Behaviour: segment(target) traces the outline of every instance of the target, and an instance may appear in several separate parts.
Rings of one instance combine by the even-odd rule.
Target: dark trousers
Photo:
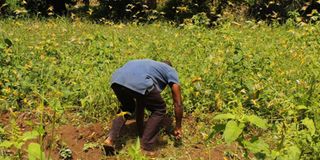
[[[118,84],[114,84],[111,86],[121,104],[120,109],[124,112],[131,112],[129,113],[138,112],[144,112],[144,108],[151,111],[151,115],[144,126],[143,133],[139,133],[142,135],[141,141],[141,145],[143,149],[148,150],[152,150],[152,145],[156,142],[162,121],[166,113],[166,105],[158,90],[156,88],[149,92],[144,95],[131,90]],[[128,117],[124,116],[118,116],[113,120],[111,129],[109,135],[110,138],[114,140],[119,136],[120,131],[122,127],[125,123]],[[137,123],[142,123],[143,127],[143,121],[141,122],[137,121]]]

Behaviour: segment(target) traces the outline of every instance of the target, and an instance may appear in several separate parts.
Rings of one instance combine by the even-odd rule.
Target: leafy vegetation
[[[165,0],[161,1],[151,0],[98,0],[94,1],[86,0],[63,0],[59,1],[49,0],[0,0],[0,14],[11,17],[27,17],[32,16],[36,17],[53,16],[69,16],[74,18],[76,16],[82,18],[84,17],[92,19],[97,22],[103,22],[105,23],[109,21],[122,22],[134,21],[138,22],[149,23],[159,19],[172,21],[178,24],[196,24],[202,26],[214,26],[218,24],[222,21],[229,20],[244,21],[248,19],[259,21],[265,21],[269,23],[278,22],[283,24],[289,20],[299,23],[311,22],[312,23],[319,21],[320,3],[318,0],[294,0],[290,1],[286,0],[218,0],[211,1],[207,0]]]
[[[228,143],[238,142],[245,151],[244,157],[252,158],[251,154],[260,159],[318,159],[320,154],[319,116],[320,82],[320,53],[320,27],[316,25],[300,25],[288,23],[281,26],[275,24],[271,27],[263,23],[246,22],[242,24],[234,23],[224,23],[213,29],[190,25],[178,28],[165,23],[157,23],[146,25],[129,24],[107,25],[92,24],[91,22],[70,21],[64,18],[43,20],[20,20],[6,19],[0,21],[0,107],[2,113],[9,112],[13,114],[17,111],[28,112],[36,112],[35,116],[41,121],[33,128],[42,138],[44,128],[54,134],[55,124],[59,125],[66,112],[79,113],[85,122],[103,121],[115,114],[119,105],[109,86],[110,75],[116,69],[131,59],[148,58],[157,60],[170,59],[177,70],[181,81],[186,114],[196,118],[199,125],[205,123],[205,128],[211,128],[202,132],[205,138],[200,141],[215,142],[222,134],[222,140]],[[1,128],[0,137],[1,157],[13,156],[5,150],[13,145],[19,150],[26,140],[25,135],[12,123],[11,131]],[[27,150],[33,158],[35,152],[39,153],[39,157],[43,157],[42,151],[43,143],[39,137],[39,144],[31,143]],[[172,115],[170,92],[163,93],[168,103],[168,110]],[[131,147],[129,156],[134,157],[139,156],[138,147]],[[61,151],[61,156],[68,157],[73,153],[66,149]],[[52,122],[46,126],[45,119]],[[84,150],[94,147],[87,145]],[[190,130],[183,130],[187,135]]]

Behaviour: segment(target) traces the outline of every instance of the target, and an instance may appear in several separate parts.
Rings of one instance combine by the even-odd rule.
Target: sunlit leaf
[[[269,128],[268,127],[267,121],[255,115],[249,115],[251,116],[246,116],[246,120],[260,128],[265,129]]]
[[[14,146],[14,142],[9,141],[5,141],[1,143],[0,144],[0,149],[1,147],[6,148],[10,148],[13,144]]]
[[[27,150],[28,154],[28,156],[29,160],[43,160],[45,159],[45,155],[41,148],[41,146],[37,143],[30,143]]]
[[[287,149],[287,153],[279,158],[282,159],[298,160],[300,159],[301,151],[299,147],[298,149],[298,147],[294,145],[295,146],[291,146]]]
[[[227,143],[230,143],[236,140],[242,132],[244,127],[246,126],[242,123],[238,124],[236,121],[230,120],[227,124],[225,130],[223,134],[223,137]]]
[[[85,143],[83,147],[83,151],[87,152],[89,149],[95,148],[100,145],[97,143]]]
[[[29,131],[24,133],[23,133],[22,137],[23,141],[27,141],[28,140],[38,138],[36,137],[40,135],[39,134],[37,131]]]
[[[0,129],[0,133],[5,133],[5,131],[1,126]]]
[[[313,135],[314,135],[316,130],[315,127],[313,120],[308,118],[306,118],[302,120],[302,124],[306,126],[310,132],[312,136]]]
[[[212,119],[219,120],[234,119],[236,118],[236,116],[230,113],[226,113],[228,114],[221,114],[217,115]]]
[[[295,108],[298,110],[304,110],[309,109],[304,105],[299,105]]]
[[[3,160],[11,160],[11,158],[2,156],[0,154],[0,159]]]
[[[251,152],[256,153],[262,152],[263,153],[267,153],[271,152],[269,150],[269,145],[262,140],[260,139],[257,140],[253,142],[245,141],[241,142],[243,143],[245,148],[249,149]]]

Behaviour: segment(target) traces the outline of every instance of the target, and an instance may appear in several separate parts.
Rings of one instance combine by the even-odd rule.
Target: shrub
[[[21,2],[18,0],[0,0],[0,11],[1,15],[7,16],[12,15],[20,15],[24,13],[25,13],[25,11],[23,7],[21,6]]]
[[[253,17],[258,20],[262,20],[270,22],[272,21],[285,22],[288,18],[292,18],[292,13],[297,13],[299,14],[294,14],[294,18],[299,17],[306,22],[313,21],[318,21],[319,19],[320,4],[317,1],[313,0],[310,1],[306,0],[295,0],[291,1],[285,0],[256,0],[251,3],[251,5],[249,11],[249,16]]]
[[[309,1],[303,4],[303,5],[299,11],[300,15],[302,16],[304,21],[308,22],[312,22],[319,21],[320,19],[320,13],[319,15],[320,9],[320,5],[319,1],[312,0],[310,1]]]
[[[0,0],[0,13],[3,15],[19,16],[27,13],[31,15],[50,15],[54,14],[61,15],[66,15],[67,13],[67,9],[66,5],[74,5],[76,4],[76,0]]]
[[[207,0],[168,0],[163,9],[166,18],[170,19],[168,20],[173,20],[179,23],[183,23],[185,21],[189,19],[192,19],[193,16],[198,15],[198,17],[200,12],[201,17],[204,17],[203,13],[205,13],[205,16],[210,19],[210,21],[216,20],[216,17],[210,12],[212,12],[211,8],[213,8],[213,5],[211,1]]]
[[[46,15],[49,7],[48,1],[46,0],[26,0],[26,2],[24,6],[29,13],[33,14],[37,14]]]
[[[156,7],[157,5],[151,0],[146,1],[140,0],[132,0],[134,1],[126,0],[100,0],[100,6],[97,12],[93,16],[96,18],[106,18],[109,20],[120,21],[124,22],[127,21],[148,22],[152,22],[159,19],[163,17],[163,14],[157,10],[156,11]]]
[[[104,17],[113,20],[126,20],[141,19],[146,18],[148,14],[150,11],[147,5],[144,4],[143,1],[139,0],[132,0],[134,1],[128,0],[100,0],[100,7],[98,12],[97,14],[93,16],[100,18],[100,17]]]
[[[5,0],[0,0],[0,14],[2,15],[5,11]]]

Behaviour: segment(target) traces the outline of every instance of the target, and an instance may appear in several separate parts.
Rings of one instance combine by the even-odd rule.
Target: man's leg
[[[122,127],[123,127],[128,117],[128,115],[119,114],[119,113],[124,112],[128,112],[132,114],[134,112],[135,108],[135,102],[133,98],[128,89],[120,85],[112,85],[112,90],[113,88],[115,95],[116,93],[117,98],[120,102],[122,106],[120,106],[120,111],[119,109],[118,114],[116,117],[112,122],[112,126],[110,131],[108,135],[108,139],[107,140],[111,141],[111,143],[118,138],[120,132]]]
[[[151,111],[151,115],[148,120],[145,126],[142,138],[142,147],[144,150],[151,151],[153,146],[157,139],[158,135],[161,125],[161,123],[166,113],[166,105],[160,94],[160,92],[155,89],[154,89],[141,100],[145,102],[141,104],[145,104],[147,109]]]
[[[144,101],[140,100],[137,100],[137,104],[135,113],[136,115],[136,122],[138,135],[141,139],[143,135],[144,117],[144,109],[145,105]]]

